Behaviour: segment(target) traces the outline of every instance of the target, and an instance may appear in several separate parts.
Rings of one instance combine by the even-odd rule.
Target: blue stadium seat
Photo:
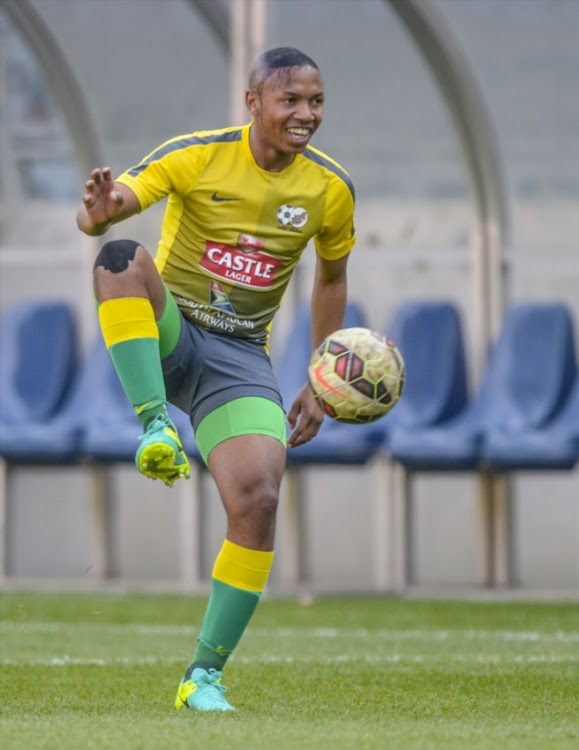
[[[398,404],[383,420],[386,444],[390,441],[392,434],[398,430],[410,430],[438,424],[459,414],[467,403],[468,389],[464,340],[459,312],[453,303],[445,301],[414,300],[402,304],[396,309],[385,333],[400,350],[406,364],[406,386]]]
[[[113,366],[100,333],[96,337],[86,368],[86,386],[83,390],[85,405],[83,412],[83,428],[82,447],[84,455],[95,461],[111,463],[133,462],[138,445],[138,439],[143,430],[123,390],[122,386]],[[194,460],[202,461],[195,443],[193,430],[188,417],[180,410],[170,404],[169,413],[179,432],[185,452]]]
[[[494,346],[481,388],[470,404],[456,416],[440,424],[419,429],[396,429],[391,434],[388,447],[393,459],[414,470],[432,470],[475,469],[488,460],[489,437],[493,435],[521,435],[544,426],[558,413],[570,392],[576,369],[572,323],[568,308],[558,304],[527,304],[514,305],[508,312],[498,339]]]
[[[287,459],[289,465],[328,464],[360,465],[366,463],[377,450],[379,443],[379,436],[373,425],[352,425],[339,423],[326,417],[317,436],[307,444],[289,449]],[[276,370],[285,408],[289,410],[295,397],[306,381],[307,369],[312,354],[310,304],[306,303],[300,308],[286,341],[279,365]],[[367,327],[367,319],[361,306],[355,302],[348,302],[343,327]]]
[[[75,313],[67,303],[47,301],[26,301],[12,308],[4,317],[0,337],[0,456],[12,462],[69,462],[77,457],[79,449],[79,431],[62,430],[62,416],[69,403],[79,368],[78,334]]]
[[[491,467],[498,470],[571,470],[579,460],[579,373],[576,378],[574,387],[568,399],[554,417],[545,424],[524,429],[507,431],[495,430],[487,435],[485,445],[485,457]]]

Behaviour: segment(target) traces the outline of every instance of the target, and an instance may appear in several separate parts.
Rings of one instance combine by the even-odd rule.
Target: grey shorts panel
[[[271,361],[263,345],[253,342],[211,332],[188,321],[182,316],[180,337],[174,350],[162,362],[168,401],[190,415],[195,430],[203,418],[217,407],[234,399],[246,396],[260,396],[273,401],[283,408],[277,380],[273,372]]]

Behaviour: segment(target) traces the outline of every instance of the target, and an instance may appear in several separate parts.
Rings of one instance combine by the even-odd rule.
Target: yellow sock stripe
[[[263,592],[273,562],[274,552],[248,549],[231,542],[226,539],[217,557],[213,571],[213,577],[223,583],[242,589],[255,592]]]
[[[105,301],[100,304],[98,310],[100,325],[107,348],[124,341],[139,338],[160,338],[152,306],[149,300],[144,298],[130,298],[118,298]]]

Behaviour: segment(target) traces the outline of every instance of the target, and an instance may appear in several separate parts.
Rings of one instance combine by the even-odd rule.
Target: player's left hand
[[[315,399],[307,382],[299,392],[296,397],[288,414],[287,420],[292,432],[288,439],[288,448],[294,447],[305,444],[315,436],[319,430],[324,418],[324,413],[322,409]]]

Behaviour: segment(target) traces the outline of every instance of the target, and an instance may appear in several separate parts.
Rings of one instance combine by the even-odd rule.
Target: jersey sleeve
[[[140,162],[117,177],[116,181],[128,186],[138,198],[142,211],[172,193],[184,195],[193,188],[203,159],[203,150],[190,147],[188,136],[180,136],[163,144]]]
[[[317,253],[326,260],[336,260],[345,256],[350,252],[356,241],[356,234],[354,216],[355,199],[353,188],[335,174],[330,181],[328,189],[324,219],[322,230],[314,237],[314,242]]]

